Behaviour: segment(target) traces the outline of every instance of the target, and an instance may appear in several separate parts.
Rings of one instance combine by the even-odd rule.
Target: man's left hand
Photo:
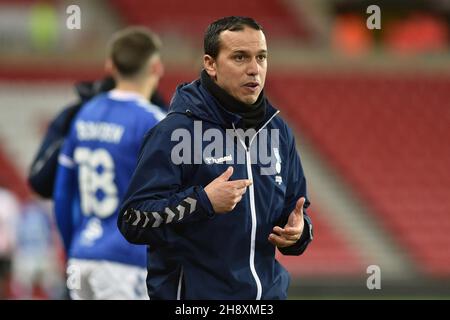
[[[300,238],[302,234],[304,227],[303,210],[303,206],[306,198],[302,197],[297,201],[295,209],[291,212],[287,222],[283,229],[282,227],[276,226],[273,229],[273,233],[270,234],[268,239],[271,243],[280,248],[287,247],[292,245],[296,243]]]

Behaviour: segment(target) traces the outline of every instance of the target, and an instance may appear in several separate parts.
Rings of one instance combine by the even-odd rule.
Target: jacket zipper
[[[255,266],[255,247],[256,235],[257,223],[255,202],[254,191],[254,186],[252,183],[249,187],[250,208],[252,219],[251,239],[250,246],[250,255],[249,259],[250,269],[257,286],[257,291],[256,300],[261,300],[262,294],[262,285],[259,277],[256,271]],[[280,111],[277,111],[255,134],[251,139],[248,148],[245,143],[237,133],[233,122],[233,128],[240,142],[244,148],[246,152],[246,164],[248,180],[249,179],[253,181],[253,177],[251,163],[251,156],[250,151],[251,145],[254,139],[262,129],[266,127],[267,125]]]
[[[178,283],[177,294],[177,300],[181,300],[181,294],[182,284],[184,273],[184,268],[182,265],[181,269]]]

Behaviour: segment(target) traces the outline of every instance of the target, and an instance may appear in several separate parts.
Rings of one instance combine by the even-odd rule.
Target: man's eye
[[[239,62],[244,60],[244,56],[242,55],[236,55],[234,58],[235,60]]]
[[[263,61],[267,58],[265,55],[260,55],[256,58],[258,58],[258,60]]]

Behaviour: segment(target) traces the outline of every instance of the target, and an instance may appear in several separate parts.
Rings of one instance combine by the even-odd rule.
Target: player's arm
[[[171,159],[172,148],[177,143],[172,141],[169,130],[162,130],[156,126],[145,137],[139,154],[138,163],[121,206],[118,218],[118,228],[127,240],[131,243],[157,245],[166,244],[176,239],[176,235],[172,231],[172,225],[190,223],[200,220],[213,218],[215,213],[206,193],[202,186],[192,186],[182,190],[183,170],[189,170],[187,166],[176,164]]]
[[[66,253],[69,251],[73,234],[73,210],[75,195],[77,192],[76,188],[77,182],[75,164],[71,156],[71,141],[67,139],[58,157],[58,167],[53,195],[54,201],[55,217],[58,229],[62,239]]]

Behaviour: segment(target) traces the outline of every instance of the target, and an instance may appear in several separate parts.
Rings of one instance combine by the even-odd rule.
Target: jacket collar
[[[219,125],[225,129],[230,129],[234,127],[238,128],[242,128],[241,116],[230,112],[221,107],[218,102],[201,83],[200,78],[188,84],[182,84],[178,86],[170,106],[169,113],[181,113],[196,117],[202,120],[214,123]],[[266,111],[263,123],[266,123],[277,111],[267,99],[266,107]]]
[[[264,120],[266,109],[266,99],[263,91],[261,91],[257,100],[254,104],[248,105],[238,100],[229,94],[222,88],[209,76],[205,70],[202,70],[200,80],[201,84],[217,101],[220,107],[231,113],[241,116],[244,128],[258,128]]]

